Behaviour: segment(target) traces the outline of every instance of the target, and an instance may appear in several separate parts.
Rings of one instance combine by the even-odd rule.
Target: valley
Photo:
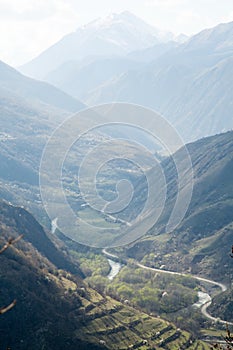
[[[105,350],[208,350],[232,347],[233,301],[232,296],[233,260],[231,254],[233,242],[233,88],[233,22],[219,24],[190,36],[174,34],[166,30],[160,30],[127,10],[88,23],[67,34],[30,61],[15,69],[0,60],[0,350],[19,350]],[[6,305],[12,305],[5,313]]]

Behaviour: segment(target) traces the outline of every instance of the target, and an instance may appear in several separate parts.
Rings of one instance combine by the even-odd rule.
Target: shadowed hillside
[[[0,321],[0,332],[1,346],[25,350],[30,348],[41,350],[42,348],[50,350],[69,348],[70,349],[140,349],[146,350],[159,346],[159,349],[171,349],[175,346],[179,348],[203,350],[209,348],[200,342],[194,341],[189,333],[177,329],[174,325],[160,319],[151,317],[117,301],[102,295],[87,286],[79,276],[75,276],[64,270],[59,269],[50,261],[54,260],[53,250],[44,233],[40,231],[41,241],[37,239],[38,230],[41,230],[40,226],[30,215],[20,208],[15,208],[4,203],[0,208],[1,247],[11,237],[17,237],[20,233],[24,234],[23,239],[7,249],[0,257],[1,290],[0,305],[7,305],[12,299],[17,299],[17,304],[13,309],[1,316]],[[46,253],[43,242],[48,244]]]

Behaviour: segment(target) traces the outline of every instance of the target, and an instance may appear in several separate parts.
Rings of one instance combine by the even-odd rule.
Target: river
[[[111,268],[111,269],[107,277],[109,280],[113,280],[117,275],[120,271],[123,266],[121,263],[117,262],[114,261],[108,258],[108,262]],[[58,227],[57,224],[58,218],[54,218],[51,222],[51,231],[53,235]]]
[[[51,231],[53,235],[58,227],[57,224],[58,218],[56,218],[52,220],[51,223]]]
[[[113,280],[117,275],[120,271],[123,265],[110,259],[108,259],[109,264],[111,268],[111,269],[107,277],[109,280]]]
[[[209,302],[211,302],[212,298],[211,297],[208,293],[205,293],[201,291],[198,291],[198,300],[194,305],[193,303],[193,307],[198,308],[200,308],[205,304]]]
[[[139,262],[135,261],[135,263],[137,266],[147,270],[149,270],[161,273],[174,275],[183,276],[188,276],[203,282],[209,283],[209,284],[218,286],[221,290],[220,294],[221,293],[227,291],[227,287],[225,284],[211,280],[206,278],[193,275],[191,276],[184,273],[176,272],[175,271],[163,270],[156,268],[149,267],[141,264]],[[212,316],[208,313],[207,308],[211,305],[212,299],[212,298],[209,294],[199,291],[198,294],[198,298],[199,298],[198,302],[194,304],[195,306],[200,308],[203,315],[209,319],[215,322],[218,322],[224,324],[229,323],[227,324],[233,325],[233,322],[227,322],[218,318]],[[104,255],[108,256],[106,257],[118,258],[117,256],[106,251],[106,249],[103,249],[102,251]]]

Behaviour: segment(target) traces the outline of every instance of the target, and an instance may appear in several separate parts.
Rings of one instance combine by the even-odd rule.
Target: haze
[[[189,35],[222,22],[228,22],[233,20],[233,4],[231,0],[223,0],[220,2],[216,0],[198,0],[194,2],[190,0],[122,0],[116,1],[110,0],[101,0],[97,2],[90,0],[83,1],[69,0],[21,0],[17,1],[17,6],[15,0],[0,0],[0,59],[11,65],[16,66],[20,65],[28,61],[53,44],[66,34],[76,30],[79,26],[87,23],[99,17],[105,16],[112,12],[131,11],[159,29],[168,30],[176,34],[184,33]]]

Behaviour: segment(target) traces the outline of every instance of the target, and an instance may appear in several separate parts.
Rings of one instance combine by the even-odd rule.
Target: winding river
[[[113,261],[112,259],[108,258],[108,262],[111,268],[111,269],[107,277],[110,281],[114,279],[120,271],[123,266],[121,263]],[[54,218],[51,222],[51,231],[53,235],[58,227],[57,224],[58,218]],[[104,250],[103,249],[103,253],[108,256],[114,258],[119,258],[115,256],[108,253]]]
[[[217,286],[221,289],[221,293],[225,292],[227,290],[227,286],[225,284],[208,279],[201,277],[193,275],[188,275],[183,273],[172,271],[161,269],[154,268],[143,265],[135,260],[136,265],[141,268],[148,270],[154,271],[160,273],[175,275],[182,276],[191,277],[198,280],[202,282],[208,283],[212,285]],[[228,322],[212,316],[208,313],[207,308],[211,305],[212,301],[212,297],[208,294],[200,291],[198,293],[199,301],[192,306],[195,306],[201,308],[201,311],[204,316],[212,321],[224,324],[233,325],[233,323],[232,322]],[[102,253],[109,258],[113,257],[111,258],[119,259],[119,257],[106,251],[107,250],[103,249]]]
[[[193,306],[201,309],[201,311],[204,316],[212,321],[224,324],[228,323],[229,325],[233,325],[233,322],[227,322],[218,318],[212,316],[208,313],[207,308],[212,304],[212,298],[209,294],[199,291],[198,296],[199,300]],[[105,249],[103,249],[102,252],[108,259],[109,264],[111,269],[107,277],[109,280],[113,280],[117,275],[120,271],[123,266],[122,264],[111,259],[120,260],[118,256],[110,253]],[[140,263],[135,261],[136,265],[141,268],[153,271],[160,273],[175,275],[184,276],[190,276],[186,274],[178,272],[161,269],[154,268],[143,265]],[[217,286],[221,289],[221,294],[227,290],[227,286],[225,284],[208,279],[199,276],[191,275],[192,278],[199,280],[200,282],[204,282],[212,285]],[[57,223],[58,217],[51,221],[51,232],[54,234],[57,228]]]

